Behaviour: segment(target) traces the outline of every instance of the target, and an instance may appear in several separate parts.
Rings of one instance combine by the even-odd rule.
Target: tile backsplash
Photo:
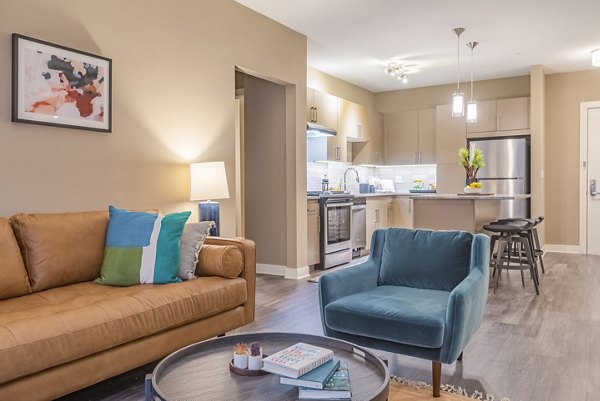
[[[336,162],[307,162],[307,190],[312,191],[317,191],[321,190],[321,181],[325,173],[329,180],[329,189],[342,189],[344,172],[350,167],[354,168],[358,173],[361,183],[368,183],[371,178],[389,179],[393,181],[396,192],[407,192],[413,186],[414,180],[418,179],[424,181],[425,186],[436,183],[436,165],[377,166],[379,167],[354,166],[350,163]],[[347,174],[347,189],[354,193],[359,193],[358,184],[356,181],[356,173],[350,170]]]

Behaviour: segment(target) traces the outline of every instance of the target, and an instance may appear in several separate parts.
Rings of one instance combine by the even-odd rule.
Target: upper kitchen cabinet
[[[424,110],[406,111],[385,114],[384,123],[385,163],[389,165],[426,164],[431,164],[436,162],[436,123],[435,118],[436,112],[433,108]]]
[[[319,124],[338,131],[338,97],[310,88],[307,88],[307,121]]]
[[[436,163],[436,109],[426,109],[424,110],[419,110],[419,130],[418,141],[419,139],[418,148],[419,154],[418,156],[419,164],[432,164]]]
[[[372,109],[343,99],[339,99],[340,111],[339,115],[340,121],[339,127],[342,134],[346,139],[349,148],[348,161],[354,164],[382,164],[383,160],[382,156],[383,140],[383,119],[382,114]]]
[[[501,99],[497,101],[497,126],[499,131],[529,129],[530,125],[529,117],[530,113],[530,97],[523,97],[521,98]]]
[[[475,133],[516,130],[525,130],[529,129],[529,108],[530,101],[529,97],[522,97],[520,98],[512,98],[478,102],[478,117],[477,122],[467,124],[467,133]]]
[[[332,161],[346,161],[346,141],[344,135],[339,131],[338,118],[338,97],[307,87],[307,121],[325,126],[339,132],[336,136],[327,137],[327,160]]]
[[[369,140],[370,133],[368,129],[369,108],[347,100],[339,98],[338,101],[338,111],[339,129],[343,134],[348,142],[365,142]]]

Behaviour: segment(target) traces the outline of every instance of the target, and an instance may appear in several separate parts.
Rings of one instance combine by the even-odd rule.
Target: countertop
[[[448,200],[503,200],[526,199],[532,196],[529,194],[511,195],[505,194],[483,195],[469,194],[462,195],[456,194],[421,193],[397,192],[391,193],[367,193],[351,194],[357,197],[367,197],[365,198],[375,197],[396,196],[409,197],[413,199]],[[319,196],[308,196],[306,200],[318,200]]]

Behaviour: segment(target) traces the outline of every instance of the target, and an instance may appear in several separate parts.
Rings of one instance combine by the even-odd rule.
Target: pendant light
[[[467,45],[471,50],[471,78],[470,89],[471,91],[470,96],[470,100],[466,104],[466,123],[473,123],[477,122],[477,102],[473,98],[473,52],[474,48],[478,45],[478,42],[468,42]]]
[[[453,92],[452,97],[452,117],[462,117],[464,114],[464,93],[460,91],[460,36],[465,30],[465,28],[454,28],[453,30],[457,37],[457,89]]]

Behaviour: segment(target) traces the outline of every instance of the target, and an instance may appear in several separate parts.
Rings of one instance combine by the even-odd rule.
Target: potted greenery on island
[[[482,185],[478,182],[477,173],[481,168],[485,166],[485,159],[482,150],[474,146],[472,154],[468,148],[460,148],[458,154],[458,163],[465,169],[466,175],[466,181],[465,192],[480,192]]]

